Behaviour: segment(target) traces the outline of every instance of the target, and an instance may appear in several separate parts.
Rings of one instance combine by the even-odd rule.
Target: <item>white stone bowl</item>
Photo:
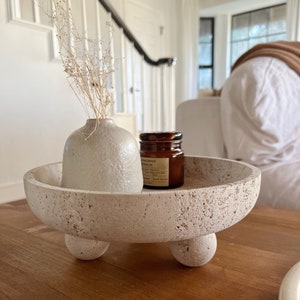
[[[205,157],[185,157],[185,184],[180,188],[164,190],[156,190],[144,189],[141,193],[125,194],[69,189],[61,187],[61,163],[50,164],[36,168],[26,173],[24,177],[24,184],[27,201],[33,212],[42,222],[66,234],[66,244],[71,253],[80,259],[93,259],[102,255],[108,247],[110,241],[120,241],[134,243],[157,242],[170,242],[172,252],[176,259],[187,266],[201,266],[212,258],[216,250],[216,242],[215,233],[231,226],[243,219],[251,210],[256,202],[259,193],[261,177],[259,169],[248,164],[231,160]]]

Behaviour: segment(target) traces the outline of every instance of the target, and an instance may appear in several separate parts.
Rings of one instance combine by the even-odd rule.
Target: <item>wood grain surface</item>
[[[245,299],[249,300],[258,299],[277,299],[281,281],[288,270],[300,260],[300,211],[291,211],[262,207],[257,207],[241,222],[217,234],[218,246],[216,254],[212,260],[203,267],[191,268],[182,266],[172,257],[167,243],[155,244],[132,244],[113,242],[103,257],[93,261],[81,261],[71,256],[64,244],[64,235],[42,224],[31,212],[25,200],[0,205],[0,299],[142,299]]]

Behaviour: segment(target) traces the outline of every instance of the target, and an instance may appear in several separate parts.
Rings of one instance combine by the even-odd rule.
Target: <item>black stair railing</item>
[[[161,58],[155,61],[149,57],[137,40],[126,25],[117,12],[110,4],[107,0],[99,0],[99,1],[106,11],[111,14],[112,18],[117,25],[121,28],[122,28],[123,32],[130,42],[132,42],[135,48],[148,64],[152,66],[159,66],[165,64],[169,66],[174,65],[176,62],[176,58]]]

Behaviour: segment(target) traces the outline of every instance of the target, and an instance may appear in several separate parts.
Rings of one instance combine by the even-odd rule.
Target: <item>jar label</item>
[[[141,157],[142,168],[143,174],[144,185],[153,186],[159,186],[164,187],[169,185],[169,158],[157,158],[145,157]]]

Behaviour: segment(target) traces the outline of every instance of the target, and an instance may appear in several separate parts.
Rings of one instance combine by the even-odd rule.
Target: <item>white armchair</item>
[[[244,63],[237,68],[226,81],[222,91],[221,97],[205,98],[185,101],[177,107],[176,118],[176,129],[183,132],[183,148],[186,154],[191,155],[218,156],[247,162],[260,168],[262,172],[262,182],[261,191],[257,203],[290,209],[300,209],[300,77],[282,61],[272,57],[257,57]]]

